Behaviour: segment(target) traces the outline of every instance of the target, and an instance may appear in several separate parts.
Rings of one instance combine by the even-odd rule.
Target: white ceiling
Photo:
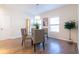
[[[65,5],[63,4],[6,4],[5,6],[10,9],[14,11],[19,10],[17,11],[22,12],[26,14],[37,15],[44,12],[58,8],[63,7]]]

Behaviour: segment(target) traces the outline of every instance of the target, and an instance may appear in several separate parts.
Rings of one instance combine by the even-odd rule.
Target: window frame
[[[49,32],[53,32],[57,33],[60,32],[60,17],[58,16],[54,17],[49,18],[49,23],[48,21],[49,25]],[[59,24],[50,24],[50,19],[53,18],[59,18],[58,21],[59,19]],[[59,27],[58,31],[51,31],[51,26],[59,26]]]

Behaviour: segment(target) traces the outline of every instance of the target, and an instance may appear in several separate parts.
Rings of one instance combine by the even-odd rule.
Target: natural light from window
[[[59,17],[52,17],[54,18],[50,18],[49,21],[49,28],[50,32],[59,32]]]
[[[35,16],[35,22],[33,23],[38,23],[39,25],[40,30],[42,27],[42,22],[40,16]]]

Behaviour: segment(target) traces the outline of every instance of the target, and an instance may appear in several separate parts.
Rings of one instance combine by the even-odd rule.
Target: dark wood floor
[[[75,44],[75,43],[71,45],[72,44],[68,44],[68,42],[61,40],[49,38],[48,41],[46,38],[45,46],[45,50],[43,50],[42,45],[43,44],[38,45],[36,49],[36,52],[33,51],[33,46],[32,48],[30,40],[26,40],[26,46],[21,46],[21,39],[14,39],[4,40],[0,41],[0,54],[77,54],[78,50],[77,52],[77,44]]]

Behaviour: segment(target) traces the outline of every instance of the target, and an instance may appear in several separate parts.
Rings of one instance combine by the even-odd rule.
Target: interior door
[[[10,16],[9,16],[5,14],[0,14],[0,40],[7,39],[10,37]]]

